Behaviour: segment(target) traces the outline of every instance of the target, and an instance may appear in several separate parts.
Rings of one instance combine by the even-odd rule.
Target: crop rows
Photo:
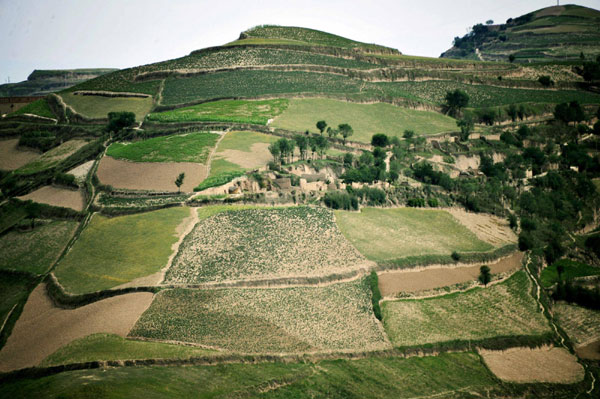
[[[326,275],[351,270],[360,266],[365,260],[345,239],[337,228],[331,211],[321,208],[299,207],[277,209],[257,209],[223,212],[199,222],[185,240],[172,266],[166,274],[165,283],[194,283],[265,279],[295,276],[305,276]]]
[[[300,352],[318,350],[358,350],[365,351],[386,348],[384,336],[373,315],[368,283],[365,278],[354,282],[334,284],[324,287],[303,287],[268,289],[235,289],[201,290],[177,289],[163,291],[159,293],[148,310],[141,317],[129,335],[158,339],[199,343],[233,351],[259,353],[270,352]]]

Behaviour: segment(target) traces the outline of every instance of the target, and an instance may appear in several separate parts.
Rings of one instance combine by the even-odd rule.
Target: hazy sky
[[[472,25],[492,19],[497,23],[557,3],[550,0],[401,0],[342,1],[312,0],[247,0],[243,1],[213,0],[166,0],[0,0],[0,83],[22,81],[34,69],[48,69],[102,67],[124,68],[183,56],[196,49],[222,44],[236,39],[242,31],[259,24],[293,25],[314,28],[361,41],[380,44],[396,48],[405,54],[437,57],[450,46],[454,37],[464,35]],[[600,9],[600,0],[582,0],[569,3]]]

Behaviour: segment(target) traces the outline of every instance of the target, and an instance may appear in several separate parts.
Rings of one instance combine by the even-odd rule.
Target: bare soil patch
[[[19,139],[0,140],[0,170],[15,170],[22,166],[39,157],[39,153],[32,151],[22,150],[18,148]]]
[[[600,360],[600,340],[598,340],[585,345],[574,348],[578,356],[585,359]]]
[[[84,181],[89,171],[92,167],[94,163],[93,159],[90,161],[86,162],[68,171],[67,173],[75,176],[75,178],[79,181]]]
[[[475,170],[479,169],[480,163],[480,158],[475,156],[472,156],[468,157],[463,155],[459,155],[456,159],[455,162],[454,166],[455,166],[462,171],[466,171],[470,169]]]
[[[389,272],[384,272],[379,275],[379,287],[381,292],[384,297],[396,296],[399,292],[419,292],[453,285],[475,280],[479,277],[481,263],[475,265],[452,267],[441,265],[429,266],[421,270],[401,270]],[[517,269],[521,267],[523,256],[523,252],[517,252],[499,260],[494,263],[486,263],[490,268],[492,274],[497,274],[506,273]]]
[[[174,163],[172,162],[167,163],[149,162],[145,163],[124,161],[105,156],[100,162],[97,173],[99,179],[102,183],[118,188],[137,190],[166,191],[176,191],[175,180],[180,173],[185,173],[184,183],[181,187],[181,192],[193,192],[193,188],[206,178],[207,172],[206,166],[200,164],[187,162]]]
[[[249,151],[250,152],[230,149],[217,153],[216,157],[221,158],[236,164],[245,169],[255,169],[265,165],[273,159],[268,149],[270,143],[255,143],[250,147]]]
[[[79,211],[83,211],[85,204],[85,199],[81,190],[74,190],[65,188],[61,188],[53,186],[45,186],[24,196],[18,198],[25,201],[29,200],[54,206],[69,208]]]
[[[513,348],[502,351],[495,351],[481,350],[480,353],[489,369],[499,378],[506,381],[521,383],[534,382],[565,383],[573,383],[583,380],[585,371],[582,366],[578,363],[576,358],[563,348],[550,347],[534,348]]]
[[[462,224],[474,233],[481,240],[497,247],[516,242],[517,238],[516,234],[510,228],[507,220],[492,215],[472,213],[461,209],[453,208],[446,210]]]
[[[37,365],[45,358],[61,347],[77,339],[99,332],[116,334],[125,337],[129,332],[139,317],[151,304],[153,297],[153,293],[133,293],[114,297],[103,300],[75,309],[63,309],[55,307],[51,299],[47,296],[45,287],[42,283],[31,294],[24,308],[23,312],[6,344],[0,352],[0,371],[4,372]]]

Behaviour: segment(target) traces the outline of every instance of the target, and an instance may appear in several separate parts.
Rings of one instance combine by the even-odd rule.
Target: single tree
[[[455,117],[460,115],[462,109],[468,105],[469,101],[469,97],[467,93],[459,89],[455,89],[457,90],[447,92],[445,98],[445,103],[443,107],[446,113],[451,116]]]
[[[325,130],[325,129],[327,126],[327,125],[326,121],[323,120],[319,121],[316,124],[317,130],[318,128],[321,134],[322,135]]]
[[[274,162],[278,162],[278,160],[281,164],[280,155],[281,153],[278,141],[273,143],[271,143],[268,148],[270,152],[274,159]]]
[[[512,63],[514,62],[516,57],[515,56],[514,54],[510,54],[509,57],[509,62]]]
[[[552,80],[550,76],[546,75],[541,75],[543,76],[539,76],[538,81],[541,85],[545,87],[549,87],[554,85],[554,81]]]
[[[518,109],[516,105],[514,104],[510,104],[507,109],[507,113],[510,118],[511,118],[512,122],[515,122],[518,116]]]
[[[415,136],[415,132],[412,130],[405,130],[403,134],[403,138],[407,139],[411,139]]]
[[[185,172],[184,174],[183,172],[179,174],[174,182],[178,189],[178,192],[180,192],[180,188],[183,183],[185,176]]]
[[[478,278],[479,282],[483,284],[485,287],[491,280],[491,276],[490,269],[488,266],[484,265],[480,267],[480,273]]]
[[[303,160],[306,158],[306,154],[308,147],[309,141],[307,137],[300,134],[298,134],[294,136],[294,140],[299,150],[301,159]]]
[[[375,133],[372,137],[371,144],[375,147],[387,147],[389,144],[389,139],[387,135],[380,133],[376,134]]]
[[[344,140],[344,144],[346,144],[346,139],[351,136],[352,136],[354,132],[352,127],[348,124],[346,123],[338,125],[338,128]]]
[[[315,138],[317,149],[317,151],[321,158],[323,158],[325,152],[329,147],[329,141],[323,136],[316,136]]]
[[[457,126],[459,127],[461,131],[459,139],[464,142],[468,140],[470,134],[474,127],[474,123],[473,119],[470,114],[469,114],[456,121]]]
[[[108,112],[108,123],[107,128],[108,132],[113,133],[117,133],[123,129],[132,126],[135,122],[135,114],[132,112]]]

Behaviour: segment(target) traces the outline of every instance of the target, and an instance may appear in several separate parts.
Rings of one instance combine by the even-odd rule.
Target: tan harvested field
[[[600,359],[600,311],[588,309],[578,306],[569,304],[562,302],[558,302],[553,307],[554,314],[561,327],[569,336],[574,343],[576,351],[580,357],[591,359]]]
[[[379,286],[381,293],[384,297],[391,297],[396,295],[401,292],[407,292],[411,293],[435,289],[476,280],[479,276],[481,263],[476,265],[454,266],[435,265],[426,267],[419,270],[400,270],[388,272],[383,272],[379,274]],[[493,263],[486,263],[490,268],[492,274],[497,274],[506,273],[520,268],[522,264],[523,252],[516,252],[507,257],[501,259]]]
[[[77,180],[80,181],[84,181],[89,171],[92,167],[94,163],[94,160],[91,160],[75,167],[67,172],[69,174],[74,175]]]
[[[22,150],[18,148],[19,139],[0,140],[0,170],[15,170],[22,166],[39,157],[39,153],[32,151]]]
[[[73,189],[61,188],[53,186],[45,186],[24,196],[18,197],[20,199],[25,201],[30,200],[37,202],[59,207],[71,208],[77,211],[83,211],[85,204],[85,199],[82,191]]]
[[[185,173],[184,183],[181,187],[181,192],[193,192],[193,188],[206,178],[206,166],[200,164],[187,162],[175,163],[171,162],[167,163],[149,162],[131,162],[122,160],[118,160],[106,155],[101,161],[98,168],[97,173],[99,179],[102,184],[110,185],[116,188],[135,190],[164,191],[177,191],[174,181],[181,172]]]
[[[577,362],[577,358],[564,349],[555,347],[542,347],[537,349],[525,348],[513,348],[501,351],[480,350],[480,353],[489,369],[501,380],[519,383],[541,382],[556,383],[574,383],[583,380],[585,371],[582,365]]]
[[[76,309],[63,309],[55,307],[51,299],[47,296],[45,287],[42,283],[31,294],[19,319],[5,345],[0,352],[0,372],[4,372],[37,365],[45,358],[61,347],[76,339],[100,332],[116,334],[122,336],[127,335],[139,317],[151,304],[153,297],[153,293],[135,293],[118,296],[99,301]]]
[[[238,165],[244,169],[255,169],[265,165],[274,159],[268,149],[269,145],[268,143],[255,143],[249,148],[249,152],[232,149],[228,149],[217,153],[216,157],[224,159],[227,161]]]
[[[516,243],[517,237],[515,233],[510,228],[507,220],[491,215],[468,212],[462,209],[453,208],[446,210],[461,223],[474,233],[481,240],[497,247],[512,243]]]

